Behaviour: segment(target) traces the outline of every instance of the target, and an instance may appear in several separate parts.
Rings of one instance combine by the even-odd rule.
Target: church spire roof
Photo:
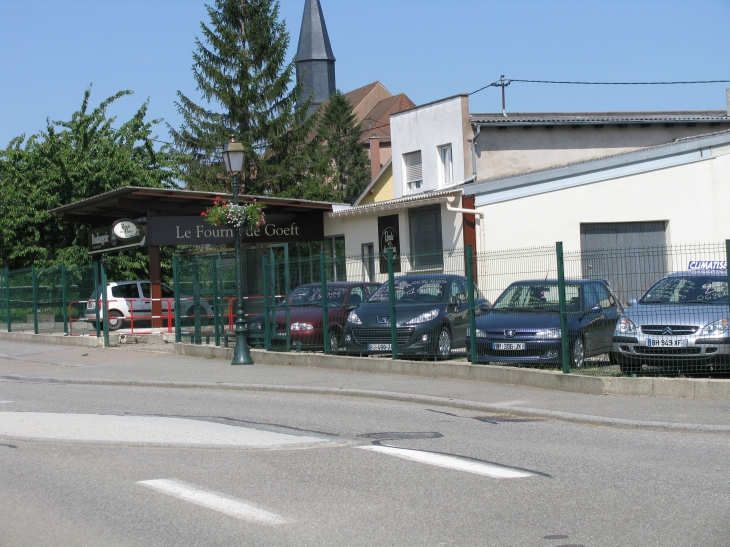
[[[317,60],[335,61],[330,42],[324,18],[319,0],[306,0],[299,39],[297,54],[297,62],[303,62]]]

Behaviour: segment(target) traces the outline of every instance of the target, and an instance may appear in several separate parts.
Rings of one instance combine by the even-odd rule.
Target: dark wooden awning
[[[65,222],[71,223],[88,224],[94,227],[108,225],[121,218],[137,219],[152,214],[159,216],[175,216],[198,215],[211,205],[216,197],[232,200],[232,194],[140,187],[124,187],[112,191],[54,209],[50,212]],[[329,212],[333,209],[333,203],[263,196],[240,195],[239,199],[242,204],[255,200],[266,205],[266,212],[312,212],[316,211]]]

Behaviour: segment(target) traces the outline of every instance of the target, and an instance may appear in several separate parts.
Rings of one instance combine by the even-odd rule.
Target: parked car
[[[150,280],[132,280],[128,281],[112,282],[107,284],[107,298],[109,313],[109,330],[117,330],[132,319],[143,321],[152,314],[151,285]],[[90,296],[86,305],[85,316],[90,322],[95,322],[97,301],[101,301],[101,286]],[[174,313],[175,305],[175,294],[173,289],[162,283],[162,315],[167,315],[169,301],[171,305],[169,307]],[[182,316],[190,317],[194,316],[195,306],[193,297],[188,295],[180,295]],[[208,301],[200,298],[199,314],[204,317],[212,317],[213,311]],[[103,320],[103,308],[98,311]]]
[[[513,283],[500,295],[489,312],[476,320],[476,363],[501,362],[540,365],[559,365],[562,361],[558,282],[554,280],[527,280]],[[571,368],[582,368],[586,358],[610,352],[612,334],[623,308],[605,280],[566,280],[566,312]],[[471,337],[467,336],[466,345],[469,359]]]
[[[642,365],[667,367],[697,371],[699,366],[709,365],[714,368],[730,366],[730,337],[728,301],[728,280],[726,271],[710,271],[698,270],[670,274],[657,282],[637,301],[630,301],[631,305],[617,323],[613,337],[613,357],[624,373],[640,372]]]
[[[312,283],[300,286],[293,290],[284,302],[278,305],[270,320],[273,333],[272,345],[282,345],[286,343],[288,330],[290,343],[306,349],[322,349],[324,345],[324,336],[322,306],[322,283]],[[327,287],[327,307],[329,346],[331,351],[338,351],[342,346],[344,328],[348,313],[370,297],[380,287],[379,283],[350,282],[328,282]],[[253,346],[263,346],[265,342],[265,315],[261,314],[253,318],[249,324],[250,333],[248,338]],[[289,310],[289,325],[287,328],[287,306]]]
[[[448,358],[453,348],[463,347],[469,319],[467,280],[464,276],[435,274],[419,275],[414,274],[395,277],[395,304],[398,353],[405,356]],[[386,283],[365,303],[349,313],[345,329],[345,346],[348,353],[363,355],[392,352],[391,319],[391,310],[389,298],[389,287]],[[475,307],[478,313],[484,313],[490,304],[475,285]]]

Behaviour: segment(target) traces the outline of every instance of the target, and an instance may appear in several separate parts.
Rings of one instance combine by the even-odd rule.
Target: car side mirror
[[[637,304],[638,300],[635,298],[629,298],[626,303],[628,307],[630,307],[636,304]]]
[[[483,303],[478,306],[479,311],[483,312],[481,313],[486,313],[490,310],[490,306],[488,304],[484,303]]]

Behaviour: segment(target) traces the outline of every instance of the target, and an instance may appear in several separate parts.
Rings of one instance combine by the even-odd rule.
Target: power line
[[[513,82],[528,83],[551,84],[574,85],[682,85],[703,84],[726,83],[730,83],[730,80],[714,80],[692,81],[669,81],[647,82],[597,82],[575,81],[561,81],[539,80],[513,79],[504,79],[490,84],[468,94],[471,95],[490,87],[505,87],[509,85]]]

